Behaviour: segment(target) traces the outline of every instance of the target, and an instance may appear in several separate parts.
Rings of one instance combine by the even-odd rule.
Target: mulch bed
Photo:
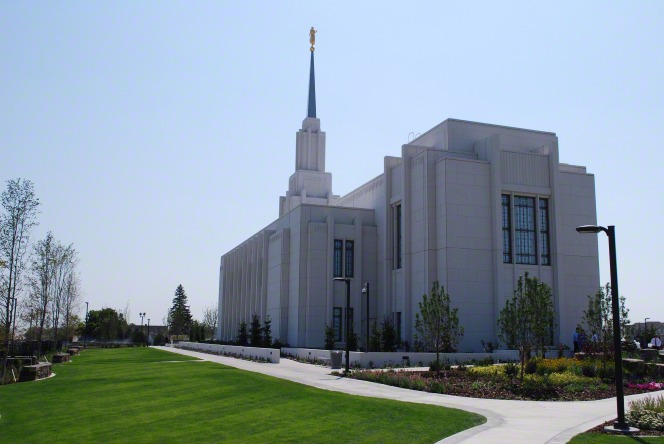
[[[604,427],[611,426],[614,424],[614,421],[609,421],[605,423],[597,426],[591,429],[586,432],[592,433],[603,434],[616,435],[615,433],[609,432],[604,430]],[[664,436],[664,431],[652,430],[646,430],[642,429],[638,432],[630,436]]]
[[[474,375],[466,371],[449,370],[442,371],[438,379],[439,383],[437,393],[476,398],[493,399],[518,400],[574,401],[596,400],[610,398],[615,396],[615,386],[611,383],[594,384],[583,387],[578,387],[574,390],[554,386],[544,389],[537,387],[530,388],[524,387],[517,383],[511,384],[506,380],[494,379],[481,375]],[[649,391],[641,389],[624,387],[624,396],[648,392]],[[437,378],[435,372],[408,372],[414,375],[418,374],[425,379]]]

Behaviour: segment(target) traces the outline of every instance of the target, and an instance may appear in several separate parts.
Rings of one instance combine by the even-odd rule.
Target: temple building
[[[482,351],[481,341],[498,341],[498,314],[512,295],[519,277],[527,272],[552,287],[556,321],[551,342],[571,344],[572,334],[586,307],[587,297],[599,288],[598,236],[585,236],[574,231],[577,226],[596,223],[594,176],[584,167],[560,163],[558,139],[555,133],[452,119],[448,119],[401,147],[401,157],[384,157],[384,172],[341,197],[333,193],[331,173],[325,170],[326,138],[316,113],[313,34],[312,28],[308,113],[295,137],[295,170],[288,180],[288,191],[279,199],[278,218],[220,258],[218,339],[235,340],[240,323],[256,314],[263,320],[270,315],[273,337],[293,347],[322,348],[326,324],[334,328],[337,342],[345,342],[345,321],[349,318],[362,346],[366,340],[367,322],[382,321],[386,315],[393,320],[401,340],[413,344],[415,316],[423,294],[428,294],[435,280],[444,286],[465,330],[459,351]],[[346,309],[346,284],[334,278],[350,278],[350,307]],[[361,290],[368,282],[370,290],[368,298]]]

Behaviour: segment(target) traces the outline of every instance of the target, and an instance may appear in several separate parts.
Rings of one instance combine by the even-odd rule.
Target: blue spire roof
[[[311,51],[310,72],[309,86],[308,105],[308,110],[307,117],[316,118],[316,109],[315,86],[314,61],[314,53],[313,46]]]

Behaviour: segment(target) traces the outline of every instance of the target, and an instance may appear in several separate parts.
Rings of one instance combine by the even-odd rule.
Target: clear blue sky
[[[596,177],[598,223],[617,226],[620,290],[627,298],[633,321],[664,320],[660,277],[664,247],[661,222],[664,218],[662,144],[664,137],[664,2],[407,2],[226,2],[182,1],[55,2],[5,1],[0,4],[0,181],[22,176],[33,181],[43,205],[35,240],[50,230],[64,243],[73,243],[80,253],[84,298],[92,308],[130,306],[133,322],[139,322],[138,311],[146,311],[153,325],[163,322],[178,283],[184,285],[195,317],[217,300],[219,256],[278,217],[278,197],[284,193],[294,168],[295,134],[306,114],[310,26],[318,29],[316,59],[317,112],[327,136],[327,170],[333,174],[334,193],[344,194],[382,171],[383,155],[398,155],[410,132],[424,132],[448,117],[555,132],[559,136],[561,162],[583,165]],[[606,238],[600,238],[602,282],[609,280]]]

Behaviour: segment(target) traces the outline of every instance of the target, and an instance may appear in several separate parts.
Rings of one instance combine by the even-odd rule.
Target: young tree
[[[65,339],[68,343],[70,337],[70,333],[74,331],[75,327],[80,321],[79,317],[75,314],[79,312],[80,298],[80,279],[77,273],[72,272],[66,277],[64,299],[64,311],[65,321],[64,325],[65,331],[64,333]]]
[[[168,318],[169,332],[174,335],[179,335],[188,334],[192,323],[192,316],[188,305],[187,304],[187,297],[183,287],[180,283],[176,289],[174,298],[172,302],[173,304],[169,311]]]
[[[219,306],[215,305],[206,307],[203,311],[203,323],[208,331],[210,332],[211,338],[214,338],[218,317],[218,307]]]
[[[260,319],[256,313],[253,313],[249,329],[250,342],[250,346],[255,347],[260,347],[262,340],[262,332]]]
[[[22,275],[25,268],[25,254],[28,248],[30,231],[37,223],[39,201],[34,192],[34,187],[31,181],[22,179],[7,180],[7,187],[0,197],[2,209],[0,216],[0,278],[2,282],[0,294],[0,309],[2,313],[3,335],[2,371],[0,377],[0,384],[4,382],[4,378],[6,371],[9,335],[14,313],[10,308],[13,300],[17,298],[22,280]]]
[[[546,284],[541,282],[535,277],[531,278],[526,272],[525,276],[521,276],[518,281],[517,287],[511,300],[507,300],[505,306],[501,311],[498,321],[499,331],[499,337],[508,347],[518,349],[521,363],[521,381],[523,381],[524,368],[531,351],[545,342],[553,325],[554,315],[550,287]]]
[[[436,352],[436,369],[440,368],[439,354],[442,352],[451,352],[455,351],[458,344],[464,333],[464,328],[460,326],[457,313],[459,308],[452,309],[450,303],[450,298],[443,286],[442,288],[437,281],[433,283],[430,298],[423,294],[423,300],[419,304],[419,313],[416,314],[415,329],[419,338],[423,343],[427,349],[432,350]]]
[[[52,287],[55,264],[55,252],[57,248],[57,242],[54,238],[51,232],[48,232],[45,239],[38,241],[34,247],[33,258],[31,269],[30,285],[31,297],[36,308],[38,316],[38,327],[37,340],[38,342],[37,351],[39,357],[41,355],[41,351],[44,327],[47,317],[49,302],[52,295]]]
[[[249,343],[248,338],[248,334],[247,325],[246,321],[241,321],[238,331],[237,336],[237,344],[243,346],[247,346]]]
[[[267,314],[263,324],[262,331],[262,346],[268,348],[272,346],[271,322],[271,318]]]
[[[613,325],[612,302],[611,287],[608,282],[604,287],[600,287],[593,297],[588,294],[588,305],[583,317],[583,323],[590,335],[596,335],[603,354],[603,367],[606,368],[608,356],[612,350],[613,338]],[[622,295],[619,302],[620,313],[621,336],[626,336],[626,327],[629,323],[628,315],[629,311],[625,306],[625,299]]]
[[[77,262],[76,255],[76,251],[71,244],[65,247],[59,242],[55,242],[53,252],[52,263],[53,261],[52,285],[50,286],[52,294],[50,298],[50,307],[53,336],[54,341],[58,341],[58,329],[60,325],[61,315],[64,315],[66,292],[66,281],[68,276],[72,273]]]

